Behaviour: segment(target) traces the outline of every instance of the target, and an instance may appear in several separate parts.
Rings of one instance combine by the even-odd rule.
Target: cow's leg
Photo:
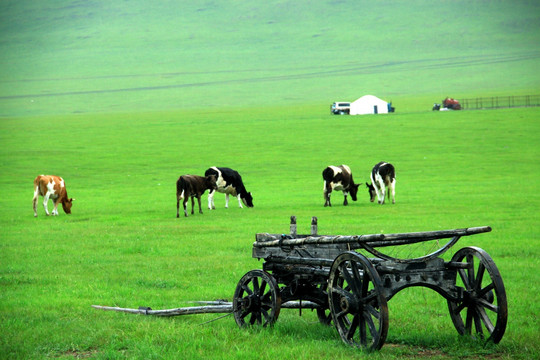
[[[229,195],[227,192],[225,195],[226,201],[225,208],[228,208],[229,200]]]
[[[194,213],[194,196],[190,196],[191,198],[191,203],[192,207],[191,212],[192,216]]]
[[[184,197],[183,201],[183,205],[185,217],[188,217],[187,208],[188,197]]]
[[[348,205],[347,196],[348,196],[348,192],[344,191],[343,190],[344,197],[344,201],[343,205],[346,206]]]
[[[381,202],[381,193],[384,197],[384,192],[382,191],[379,183],[377,181],[374,185],[374,186],[376,193],[379,205],[380,203],[381,205],[384,201],[384,199],[383,197],[383,202]],[[383,184],[383,188],[384,190],[384,186]]]
[[[201,195],[197,195],[198,205],[199,209],[199,213],[202,214],[203,212],[201,206]]]
[[[327,182],[326,184],[326,180],[324,186],[323,190],[325,202],[324,206],[327,207],[327,206],[331,206],[330,197],[331,191],[332,191],[330,186],[328,186]]]
[[[177,218],[179,218],[179,208],[180,200],[184,200],[184,191],[183,189],[181,193],[178,193],[177,191]],[[184,207],[185,209],[185,204]]]
[[[60,202],[60,197],[54,201],[54,207],[52,213],[53,216],[57,216],[58,214],[58,206]]]
[[[389,197],[391,193],[392,200],[392,203],[395,204],[395,180],[394,180],[390,183],[389,190]]]
[[[50,215],[48,210],[47,205],[49,200],[50,194],[51,193],[47,192],[44,197],[44,199],[43,204],[46,215],[48,216]]]
[[[37,211],[37,207],[39,192],[39,186],[36,186],[35,193],[34,191],[34,196],[32,201],[34,214],[34,217],[36,217],[38,216]]]
[[[211,209],[209,210],[215,209],[214,200],[214,198],[215,190],[210,190],[209,194],[208,195],[208,209]]]
[[[381,189],[381,198],[380,196],[379,202],[381,205],[385,203],[386,191],[386,185],[383,185]]]
[[[240,209],[241,208],[243,208],[242,203],[241,197],[239,193],[237,196],[237,197]]]

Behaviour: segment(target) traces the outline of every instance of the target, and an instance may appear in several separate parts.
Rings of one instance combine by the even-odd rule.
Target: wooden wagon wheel
[[[379,350],[383,345],[387,335],[389,321],[388,314],[387,301],[382,291],[382,283],[376,270],[366,257],[353,251],[343,253],[336,258],[331,268],[329,277],[328,288],[329,304],[334,323],[343,341],[347,344],[371,350]]]
[[[318,304],[321,306],[316,310],[319,322],[324,325],[329,326],[331,325],[332,321],[332,315],[327,303],[323,304]],[[328,286],[326,282],[322,284],[317,285],[317,289],[322,292],[323,295],[327,297],[327,290]]]
[[[262,270],[252,270],[245,274],[240,280],[236,288],[233,300],[233,312],[235,320],[239,327],[243,327],[255,325],[266,327],[275,323],[279,315],[281,304],[281,297],[279,288],[274,278],[269,274]]]
[[[498,344],[503,336],[506,328],[508,311],[507,306],[507,300],[504,285],[500,274],[495,264],[489,255],[482,249],[475,247],[467,247],[458,251],[452,258],[452,262],[459,262],[464,264],[457,269],[459,275],[456,279],[456,286],[464,287],[463,295],[458,301],[448,300],[448,304],[451,318],[459,334],[477,336],[482,339],[486,338]]]

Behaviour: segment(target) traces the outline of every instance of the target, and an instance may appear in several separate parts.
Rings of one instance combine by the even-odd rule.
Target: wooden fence
[[[524,95],[522,96],[507,96],[485,97],[479,98],[459,99],[462,109],[466,110],[481,109],[503,108],[522,107],[531,107],[540,106],[540,95]]]

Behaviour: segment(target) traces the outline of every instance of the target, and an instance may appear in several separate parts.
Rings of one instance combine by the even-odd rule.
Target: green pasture
[[[534,1],[329,1],[325,2],[271,1],[130,1],[4,0],[0,6],[0,224],[0,359],[86,358],[105,359],[353,359],[440,358],[532,359],[540,357],[538,217],[540,172],[538,146],[540,107],[476,111],[432,112],[430,107],[447,96],[459,98],[540,94],[540,5]],[[489,225],[494,231],[461,239],[445,257],[466,246],[480,246],[492,256],[504,279],[509,305],[506,335],[497,346],[459,336],[453,327],[444,298],[428,288],[408,288],[389,301],[390,328],[386,343],[380,352],[367,354],[343,344],[335,328],[322,326],[311,311],[283,310],[273,329],[239,329],[231,316],[212,322],[218,315],[157,318],[95,310],[90,305],[167,309],[190,305],[195,300],[232,299],[237,282],[247,271],[263,267],[250,253],[256,232],[287,233],[290,215],[297,215],[299,233],[307,233],[311,217],[318,216],[320,234],[364,234],[438,230]],[[206,193],[202,202],[204,213],[176,219],[175,181],[181,174],[202,174],[209,166],[227,166],[240,171],[256,207],[239,209],[234,198],[225,210],[223,194],[216,195],[216,210],[208,211]],[[356,182],[367,182],[372,167],[381,160],[393,163],[397,170],[396,204],[371,204],[363,184],[357,201],[344,208],[340,194],[333,195],[331,208],[324,208],[322,170],[328,165],[349,164]],[[32,215],[32,180],[39,174],[61,174],[74,203],[71,216],[45,217],[40,198],[37,219]],[[333,116],[328,113],[331,102],[354,100],[368,93],[392,102],[397,113],[374,116]]]
[[[431,112],[356,117],[327,115],[324,108],[306,107],[305,111],[276,107],[262,110],[209,112],[202,115],[180,110],[175,112],[11,118],[1,120],[2,170],[0,180],[5,193],[1,201],[2,250],[0,254],[0,308],[3,358],[82,357],[107,358],[271,358],[279,355],[289,358],[362,357],[363,353],[343,345],[335,329],[319,325],[315,315],[306,310],[301,318],[295,310],[284,310],[274,328],[259,331],[238,329],[232,317],[202,325],[217,315],[158,318],[103,312],[91,308],[92,304],[137,308],[144,305],[159,309],[187,306],[191,300],[231,299],[238,279],[248,271],[263,266],[250,254],[256,232],[287,232],[289,215],[297,215],[300,232],[308,232],[310,216],[318,216],[320,234],[354,234],[423,231],[489,225],[494,231],[460,240],[452,252],[469,245],[479,246],[491,254],[502,274],[509,298],[509,320],[506,334],[499,346],[491,346],[461,338],[453,328],[444,299],[429,289],[418,288],[405,290],[389,302],[390,326],[387,343],[380,353],[365,355],[374,358],[392,358],[401,356],[527,358],[538,356],[538,260],[536,227],[539,201],[537,156],[538,108],[439,113]],[[239,209],[235,201],[225,210],[223,195],[216,195],[217,210],[209,211],[203,198],[204,214],[175,218],[175,181],[181,173],[201,174],[211,165],[228,165],[241,171],[248,190],[254,194],[255,208]],[[373,165],[380,160],[392,161],[397,169],[396,204],[380,206],[369,202],[367,191],[361,190],[358,201],[344,207],[338,194],[334,194],[332,208],[324,208],[321,171],[328,164],[346,163],[352,168],[356,182],[365,182]],[[42,172],[61,174],[65,178],[70,196],[76,198],[71,216],[46,217],[40,205],[38,219],[31,216],[32,178]]]
[[[168,0],[151,7],[147,1],[78,1],[52,0],[45,2],[22,0],[4,0],[0,5],[0,116],[36,115],[66,113],[97,113],[156,111],[183,109],[198,111],[218,110],[225,107],[329,105],[334,101],[352,101],[369,93],[393,102],[398,112],[424,111],[447,96],[458,98],[538,94],[539,83],[540,5],[534,1],[435,1],[425,0],[403,1],[333,1],[310,3],[286,0],[262,1],[217,1],[211,2]]]

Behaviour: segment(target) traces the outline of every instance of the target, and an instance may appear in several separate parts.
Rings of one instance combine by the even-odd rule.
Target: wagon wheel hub
[[[343,296],[340,300],[340,306],[341,310],[346,312],[349,313],[357,313],[361,311],[361,305],[357,300],[352,297]]]
[[[465,291],[463,295],[463,302],[469,305],[474,304],[481,300],[484,300],[492,304],[494,301],[494,295],[493,290],[491,290],[484,294],[483,296],[479,294],[476,290],[468,290],[470,291]]]
[[[242,299],[242,308],[246,311],[250,312],[260,307],[261,303],[259,296],[252,294]]]

